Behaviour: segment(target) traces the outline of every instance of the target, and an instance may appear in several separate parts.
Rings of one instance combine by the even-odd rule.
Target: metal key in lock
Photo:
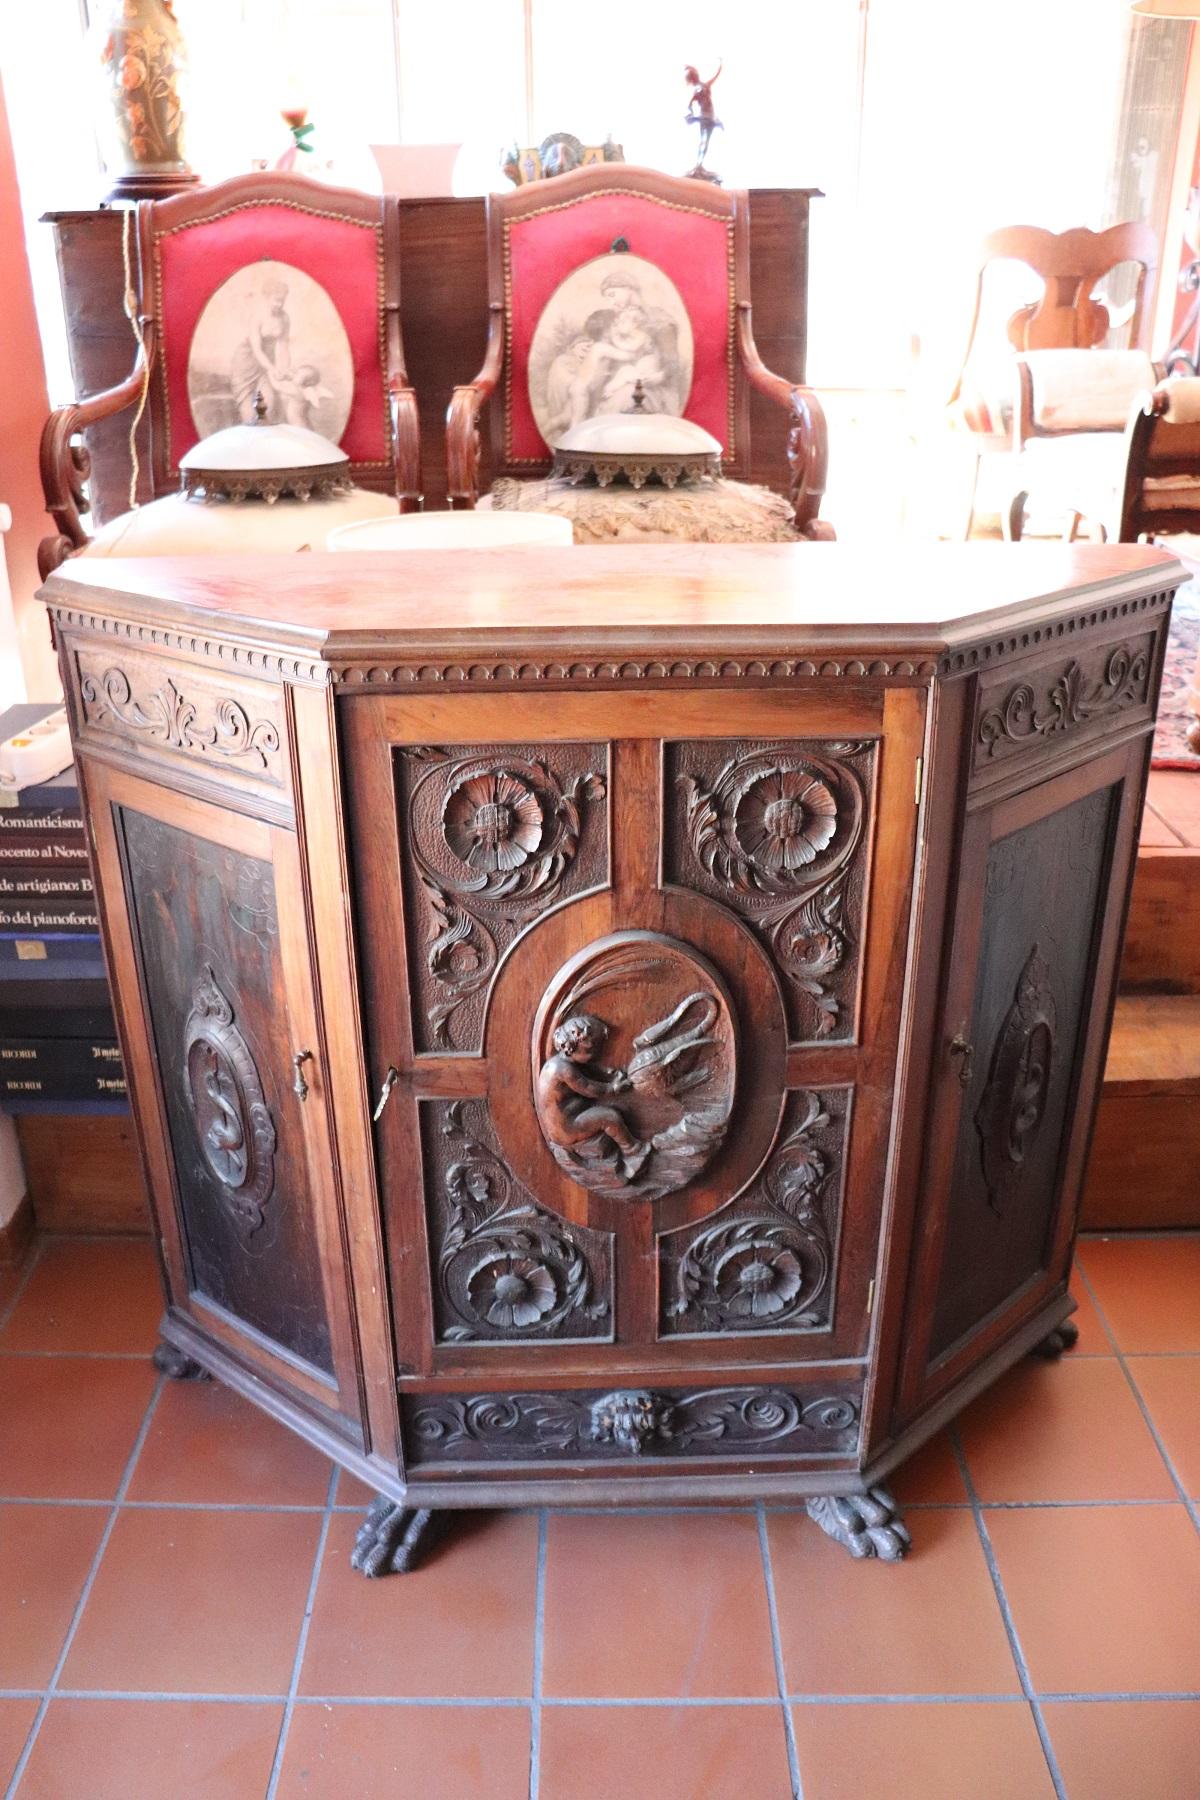
[[[372,1115],[373,1122],[378,1122],[384,1110],[394,1088],[400,1079],[400,1073],[393,1065],[389,1065],[382,1085],[379,1097]]]

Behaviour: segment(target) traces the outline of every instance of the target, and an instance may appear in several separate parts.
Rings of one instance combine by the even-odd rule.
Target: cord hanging
[[[140,505],[137,495],[140,473],[140,463],[136,439],[148,397],[150,378],[149,362],[146,357],[144,333],[132,277],[131,258],[132,226],[136,208],[128,207],[124,210],[122,244],[124,285],[123,306],[131,327],[143,366],[142,387],[129,432],[129,443],[131,470],[129,497],[129,510],[137,510]]]

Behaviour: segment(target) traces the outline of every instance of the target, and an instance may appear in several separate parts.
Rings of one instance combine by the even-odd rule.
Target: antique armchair
[[[627,165],[601,165],[488,198],[489,319],[486,355],[475,380],[455,388],[447,419],[448,486],[451,506],[514,505],[515,482],[546,477],[558,428],[604,411],[628,412],[634,378],[640,378],[652,411],[682,414],[720,441],[730,497],[752,504],[751,495],[774,505],[777,536],[832,538],[833,530],[818,517],[825,486],[828,437],[818,396],[766,369],[755,346],[751,323],[747,193]],[[751,390],[782,409],[775,495],[746,486],[751,470]],[[674,490],[674,498],[658,488],[652,506],[685,517],[668,535],[690,536],[688,524],[716,503],[700,490]],[[488,411],[488,450],[481,441],[481,415]]]
[[[396,200],[323,185],[298,174],[258,173],[137,207],[136,253],[127,219],[128,310],[137,344],[136,364],[123,383],[53,412],[42,433],[41,470],[46,505],[58,529],[38,548],[42,576],[93,542],[86,528],[88,457],[84,432],[126,411],[133,425],[144,407],[149,419],[149,484],[153,505],[141,509],[142,538],[156,549],[192,548],[193,521],[178,498],[180,459],[201,437],[250,417],[260,392],[273,420],[308,426],[342,445],[357,492],[348,502],[330,503],[332,524],[369,513],[419,508],[419,430],[416,400],[405,374],[399,320],[398,216]],[[138,552],[121,520],[110,522],[100,536],[125,554]],[[270,510],[273,535],[260,547],[281,548],[282,504]],[[315,516],[292,528],[302,534],[316,523]]]
[[[1158,259],[1157,239],[1146,225],[1125,222],[1098,233],[1079,227],[1057,234],[1032,226],[1009,226],[990,233],[981,246],[972,317],[964,359],[949,401],[950,424],[966,440],[973,460],[965,535],[970,535],[983,457],[1001,455],[1010,460],[1008,502],[1000,514],[1006,535],[1019,538],[1031,485],[1039,481],[1047,461],[1046,447],[1073,440],[1068,453],[1073,460],[1114,458],[1133,398],[1156,379],[1147,349],[1150,321],[1145,299]],[[1043,284],[1040,296],[1019,306],[1007,319],[1004,343],[989,342],[985,300],[994,265],[1007,261],[1025,264]],[[1094,297],[1102,278],[1122,264],[1134,264],[1137,280],[1128,319],[1114,328],[1108,308]],[[1115,329],[1125,337],[1124,348],[1105,347]]]

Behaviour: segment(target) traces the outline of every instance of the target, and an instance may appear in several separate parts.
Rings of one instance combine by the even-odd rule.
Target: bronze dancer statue
[[[712,135],[715,129],[724,127],[716,116],[712,96],[712,89],[722,70],[722,60],[713,76],[706,81],[701,81],[697,69],[689,64],[685,69],[685,80],[693,90],[684,122],[698,124],[700,129],[697,163],[688,173],[691,178],[702,179],[720,184],[720,177],[704,166]]]

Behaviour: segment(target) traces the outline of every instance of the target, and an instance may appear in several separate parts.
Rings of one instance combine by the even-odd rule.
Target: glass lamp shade
[[[267,424],[262,407],[253,423],[226,427],[201,440],[180,458],[181,484],[185,493],[211,499],[261,499],[272,502],[284,494],[305,500],[314,494],[324,497],[351,490],[348,455],[332,441],[304,427],[283,423]]]
[[[673,488],[678,482],[718,478],[721,473],[722,446],[711,434],[693,422],[673,415],[627,412],[596,415],[571,427],[554,447],[553,472],[577,483],[592,476],[603,487],[622,477],[638,488],[653,479]]]

